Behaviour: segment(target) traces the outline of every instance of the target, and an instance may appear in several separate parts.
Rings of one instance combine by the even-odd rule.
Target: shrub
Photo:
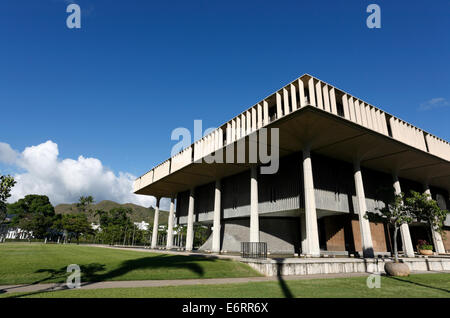
[[[426,240],[418,240],[418,245],[417,245],[419,250],[433,250],[433,246],[429,244],[428,243]]]

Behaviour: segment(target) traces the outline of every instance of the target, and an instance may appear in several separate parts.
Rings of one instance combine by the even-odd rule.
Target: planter
[[[424,255],[433,255],[433,251],[431,250],[429,250],[419,249],[419,254]]]
[[[408,265],[404,263],[387,262],[385,265],[385,270],[388,275],[393,276],[408,276],[410,273],[410,269]]]

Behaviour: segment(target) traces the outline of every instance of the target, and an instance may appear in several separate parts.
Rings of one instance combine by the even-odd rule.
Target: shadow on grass
[[[285,298],[294,298],[294,297],[288,286],[282,276],[282,272],[283,264],[281,263],[283,259],[275,259],[277,262],[277,276],[278,282]]]
[[[207,262],[215,262],[217,259],[211,258],[172,255],[168,256],[164,255],[157,256],[152,256],[135,259],[127,260],[121,263],[119,267],[103,273],[105,270],[105,264],[93,263],[85,265],[80,265],[82,286],[86,286],[95,282],[111,281],[128,273],[134,270],[168,269],[186,269],[196,274],[198,278],[204,277],[204,269],[202,265]],[[70,273],[67,273],[67,267],[63,267],[59,269],[39,269],[35,273],[48,273],[48,276],[32,283],[9,288],[6,290],[0,290],[0,293],[11,292],[15,288],[24,287],[49,282],[55,282],[64,283]],[[19,296],[22,297],[56,290],[54,286],[45,289],[31,292]],[[68,289],[65,284],[56,285],[57,290]]]
[[[124,275],[133,270],[148,269],[187,269],[194,273],[199,277],[204,276],[204,268],[196,262],[206,263],[204,262],[212,262],[215,260],[203,258],[193,258],[186,256],[160,256],[154,256],[124,261],[119,267],[108,272],[100,274],[92,273],[83,276],[87,281],[96,282],[110,280]]]
[[[398,281],[422,287],[436,290],[441,291],[448,293],[450,293],[450,290],[442,288],[432,286],[420,283],[407,280],[397,277],[387,275],[384,277]]]

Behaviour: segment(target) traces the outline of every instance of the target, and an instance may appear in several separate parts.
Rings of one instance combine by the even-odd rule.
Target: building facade
[[[422,130],[364,101],[312,76],[305,74],[256,104],[137,179],[134,185],[134,193],[155,196],[157,200],[157,214],[161,196],[171,198],[169,232],[174,220],[179,224],[187,224],[186,249],[193,250],[193,223],[198,222],[212,227],[212,235],[200,249],[214,251],[239,252],[242,242],[267,242],[268,250],[273,254],[302,254],[315,257],[323,253],[349,254],[355,253],[369,257],[390,252],[393,246],[391,229],[383,224],[370,222],[364,216],[367,211],[374,212],[386,203],[381,188],[394,188],[396,192],[408,192],[412,190],[430,193],[442,208],[450,207],[450,143]],[[398,244],[406,256],[413,256],[418,239],[431,240],[436,252],[444,253],[450,249],[450,218],[446,218],[445,237],[422,224],[402,225]],[[263,152],[270,147],[271,161],[279,157],[276,173],[263,173],[264,169],[273,164],[250,154]],[[173,242],[167,240],[167,247],[171,248]]]

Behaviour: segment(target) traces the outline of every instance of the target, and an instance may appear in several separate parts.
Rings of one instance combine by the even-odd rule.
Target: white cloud
[[[0,163],[11,165],[22,171],[14,175],[17,182],[11,193],[10,202],[14,202],[28,194],[34,194],[47,195],[53,204],[76,202],[81,195],[92,195],[97,202],[104,200],[110,200],[122,203],[133,203],[148,207],[155,204],[155,197],[132,194],[133,182],[136,177],[129,173],[123,172],[116,174],[103,166],[99,159],[80,156],[76,159],[60,159],[58,145],[50,140],[35,146],[26,147],[22,153],[13,150],[9,144],[0,142]],[[163,201],[160,208],[166,208],[167,202]]]
[[[17,154],[16,151],[11,148],[9,144],[1,142],[0,143],[0,162],[8,164],[11,164],[15,162],[17,158]]]
[[[420,105],[419,110],[425,111],[437,108],[449,106],[450,104],[445,98],[440,97],[438,98],[433,98],[421,104]]]

